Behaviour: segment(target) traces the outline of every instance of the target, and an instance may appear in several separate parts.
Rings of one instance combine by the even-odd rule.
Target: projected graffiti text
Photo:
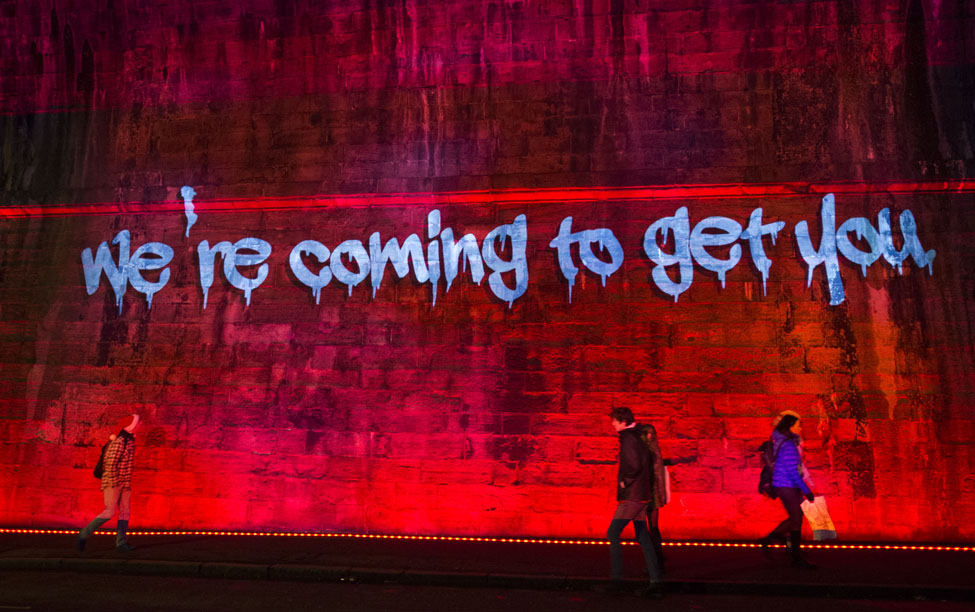
[[[432,308],[436,306],[441,276],[447,293],[460,275],[469,273],[471,281],[479,286],[487,272],[490,293],[509,307],[529,289],[527,248],[529,231],[527,215],[518,213],[512,222],[492,228],[481,241],[468,232],[456,241],[453,227],[443,228],[439,209],[426,215],[426,244],[416,232],[403,239],[372,232],[366,242],[348,238],[331,249],[319,240],[305,239],[292,248],[287,263],[296,280],[309,289],[318,305],[322,290],[335,280],[351,295],[354,288],[369,278],[372,298],[381,290],[388,264],[400,280],[411,275],[417,284],[430,284]],[[763,222],[763,208],[752,209],[746,228],[733,218],[709,216],[692,225],[687,206],[678,208],[673,215],[657,218],[643,233],[642,252],[652,265],[651,278],[656,287],[675,301],[692,286],[696,266],[714,274],[724,289],[727,275],[740,263],[743,253],[741,242],[746,241],[751,262],[760,274],[764,296],[773,263],[764,250],[767,236],[773,245],[786,224],[782,221]],[[818,247],[814,246],[806,220],[795,225],[796,246],[807,268],[807,287],[822,265],[832,306],[845,301],[840,256],[861,269],[862,274],[881,257],[902,274],[904,261],[909,258],[933,275],[934,250],[924,250],[918,237],[916,221],[910,210],[903,210],[898,219],[901,248],[896,247],[889,208],[879,211],[875,224],[865,217],[849,218],[837,227],[833,193],[823,197],[820,209],[821,230]],[[104,274],[113,291],[119,311],[128,286],[145,295],[150,309],[153,296],[169,282],[173,248],[160,242],[147,242],[130,254],[130,231],[122,229],[111,242],[118,250],[117,260],[107,242],[102,242],[94,253],[87,247],[81,255],[87,292],[94,295]],[[566,216],[548,246],[555,250],[560,271],[567,284],[569,304],[580,271],[573,249],[585,271],[599,277],[603,286],[625,261],[624,247],[610,228],[573,228],[573,216]],[[222,273],[229,285],[242,292],[246,303],[268,277],[273,246],[262,238],[246,237],[233,242],[224,240],[212,246],[204,239],[196,248],[204,310],[216,275],[217,257],[223,258]],[[160,270],[157,281],[146,280],[142,272]],[[193,189],[183,188],[188,207]],[[714,248],[723,248],[723,257],[715,253]]]

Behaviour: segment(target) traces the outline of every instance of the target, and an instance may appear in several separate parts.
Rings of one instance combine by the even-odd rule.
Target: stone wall
[[[79,525],[99,509],[100,497],[90,471],[113,422],[130,410],[143,414],[133,524],[155,527],[600,537],[613,507],[615,440],[605,413],[623,404],[657,427],[672,468],[675,499],[660,518],[667,537],[751,538],[778,522],[781,508],[755,494],[758,446],[779,410],[804,414],[807,461],[843,538],[970,541],[975,513],[975,356],[972,351],[973,275],[966,263],[973,230],[974,44],[971,9],[966,2],[525,1],[521,2],[73,2],[7,2],[0,9],[0,523],[25,526]],[[418,237],[424,248],[443,235],[427,228],[434,209],[457,238],[469,232],[481,246],[491,230],[526,218],[526,290],[508,305],[486,277],[478,284],[463,269],[450,286],[398,277],[390,264],[374,296],[369,278],[351,289],[333,279],[317,300],[288,263],[292,247],[307,239],[335,250],[342,241]],[[772,263],[764,289],[747,239],[724,284],[697,261],[692,284],[674,300],[654,279],[655,262],[643,245],[648,226],[687,207],[690,229],[706,217],[724,216],[746,227],[755,209],[784,229],[761,242]],[[902,248],[902,212],[911,210],[923,248],[938,253],[925,269],[909,258],[899,271],[882,257],[865,268],[840,258],[845,298],[837,305],[822,264],[808,278],[795,227],[806,220],[819,246],[823,199],[835,193],[836,223],[891,211],[895,249]],[[89,295],[81,253],[105,242],[116,262],[123,229],[135,248],[153,241],[173,248],[168,280],[151,301],[130,286],[118,302],[105,274]],[[267,278],[248,297],[228,282],[219,256],[204,309],[198,246],[251,237],[270,243]],[[571,291],[551,243],[568,215],[575,230],[608,228],[619,241],[625,259],[605,281],[581,265]],[[180,189],[193,187],[198,221],[188,229]],[[514,258],[512,242],[496,241],[501,260]],[[716,258],[733,256],[728,245],[708,248]],[[499,273],[499,282],[515,288],[515,272]],[[162,283],[158,269],[141,275]],[[239,268],[250,279],[259,265]]]

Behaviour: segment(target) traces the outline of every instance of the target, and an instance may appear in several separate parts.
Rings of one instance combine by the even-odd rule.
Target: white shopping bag
[[[835,527],[829,515],[825,499],[823,496],[816,496],[813,502],[803,501],[801,505],[802,510],[812,529],[813,535],[813,539],[817,541],[837,538]]]
[[[671,481],[668,468],[665,464],[664,469],[665,491],[665,498],[664,503],[666,504],[671,501]]]

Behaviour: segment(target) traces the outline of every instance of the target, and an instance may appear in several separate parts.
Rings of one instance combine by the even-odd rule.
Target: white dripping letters
[[[298,282],[309,288],[318,305],[322,290],[334,281],[344,286],[348,293],[369,277],[373,299],[381,288],[388,264],[400,280],[412,274],[416,283],[430,285],[432,306],[436,307],[441,276],[449,292],[456,278],[467,275],[478,286],[487,274],[490,293],[509,307],[527,291],[529,280],[527,253],[528,228],[526,214],[517,214],[512,222],[492,228],[480,242],[474,234],[466,233],[456,240],[453,228],[442,226],[440,210],[431,210],[426,217],[425,243],[416,232],[404,238],[370,233],[367,244],[351,238],[331,248],[314,239],[302,240],[291,249],[287,263]],[[724,288],[727,273],[739,263],[744,252],[740,241],[747,241],[752,262],[761,275],[764,296],[772,264],[764,249],[767,236],[773,245],[786,224],[782,221],[763,222],[763,208],[753,208],[745,229],[737,220],[719,216],[706,217],[692,226],[687,207],[680,207],[670,216],[661,217],[648,226],[643,236],[643,252],[652,264],[651,280],[662,292],[676,299],[692,286],[696,265],[715,274]],[[819,266],[823,266],[832,306],[843,303],[845,296],[839,256],[860,268],[862,274],[881,258],[902,274],[904,262],[909,258],[932,274],[936,251],[922,248],[914,215],[909,209],[901,212],[897,220],[900,247],[896,246],[890,210],[884,207],[877,215],[876,224],[864,217],[851,217],[837,227],[834,194],[823,196],[819,213],[822,229],[818,246],[814,246],[806,220],[795,225],[796,246],[807,267],[807,287]],[[118,246],[117,259],[107,241],[82,251],[81,258],[87,294],[97,292],[103,274],[114,293],[119,313],[128,286],[145,295],[151,310],[154,295],[169,282],[173,248],[160,242],[147,242],[131,252],[130,231],[121,229],[110,244]],[[567,281],[570,305],[580,266],[600,278],[603,286],[624,264],[624,248],[610,228],[574,229],[572,216],[565,216],[548,246],[556,251],[561,275]],[[216,275],[218,256],[223,258],[222,273],[230,285],[243,293],[246,304],[268,277],[273,245],[259,238],[249,236],[233,243],[201,241],[196,248],[204,309]],[[154,282],[143,277],[144,271],[161,271]],[[710,250],[714,247],[727,247],[722,258]]]
[[[527,222],[525,215],[518,215],[512,223],[495,227],[485,238],[480,249],[474,234],[467,234],[455,242],[452,228],[441,229],[440,210],[432,210],[427,217],[427,235],[430,240],[425,249],[417,234],[410,234],[401,244],[396,237],[388,238],[384,244],[379,231],[370,234],[368,251],[357,239],[344,241],[330,253],[328,247],[315,240],[305,240],[294,247],[289,257],[289,265],[296,278],[311,289],[318,304],[321,289],[333,279],[347,286],[350,296],[352,288],[370,276],[373,299],[384,280],[387,264],[391,264],[397,276],[403,279],[411,273],[419,284],[431,284],[432,306],[436,305],[439,280],[441,276],[441,241],[444,267],[448,293],[461,268],[464,272],[470,267],[471,278],[478,286],[483,278],[485,265],[490,269],[489,286],[494,295],[510,305],[528,289],[528,269],[526,256]],[[330,269],[323,268],[315,275],[302,260],[303,255],[312,255],[323,267],[327,261]],[[344,254],[354,263],[357,271],[349,270],[341,259]],[[508,272],[514,272],[514,286],[509,288],[504,276]],[[500,252],[506,251],[509,238],[511,242],[511,258],[506,260]],[[500,250],[494,247],[500,242]]]

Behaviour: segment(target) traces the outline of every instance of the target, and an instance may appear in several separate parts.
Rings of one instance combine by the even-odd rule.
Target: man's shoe
[[[625,582],[626,581],[613,579],[606,583],[596,586],[594,590],[601,593],[608,593],[615,594],[632,592],[632,587]]]
[[[87,540],[79,535],[76,544],[79,552],[84,552],[86,546]]]
[[[128,552],[134,550],[134,547],[127,542],[123,542],[123,543],[117,546],[116,549],[117,552]]]
[[[659,600],[664,598],[665,592],[662,584],[651,584],[650,586],[646,587],[639,592],[640,596],[647,599]]]
[[[811,563],[805,559],[801,557],[797,557],[792,560],[792,566],[799,569],[808,570],[814,570],[819,568],[816,565]]]

